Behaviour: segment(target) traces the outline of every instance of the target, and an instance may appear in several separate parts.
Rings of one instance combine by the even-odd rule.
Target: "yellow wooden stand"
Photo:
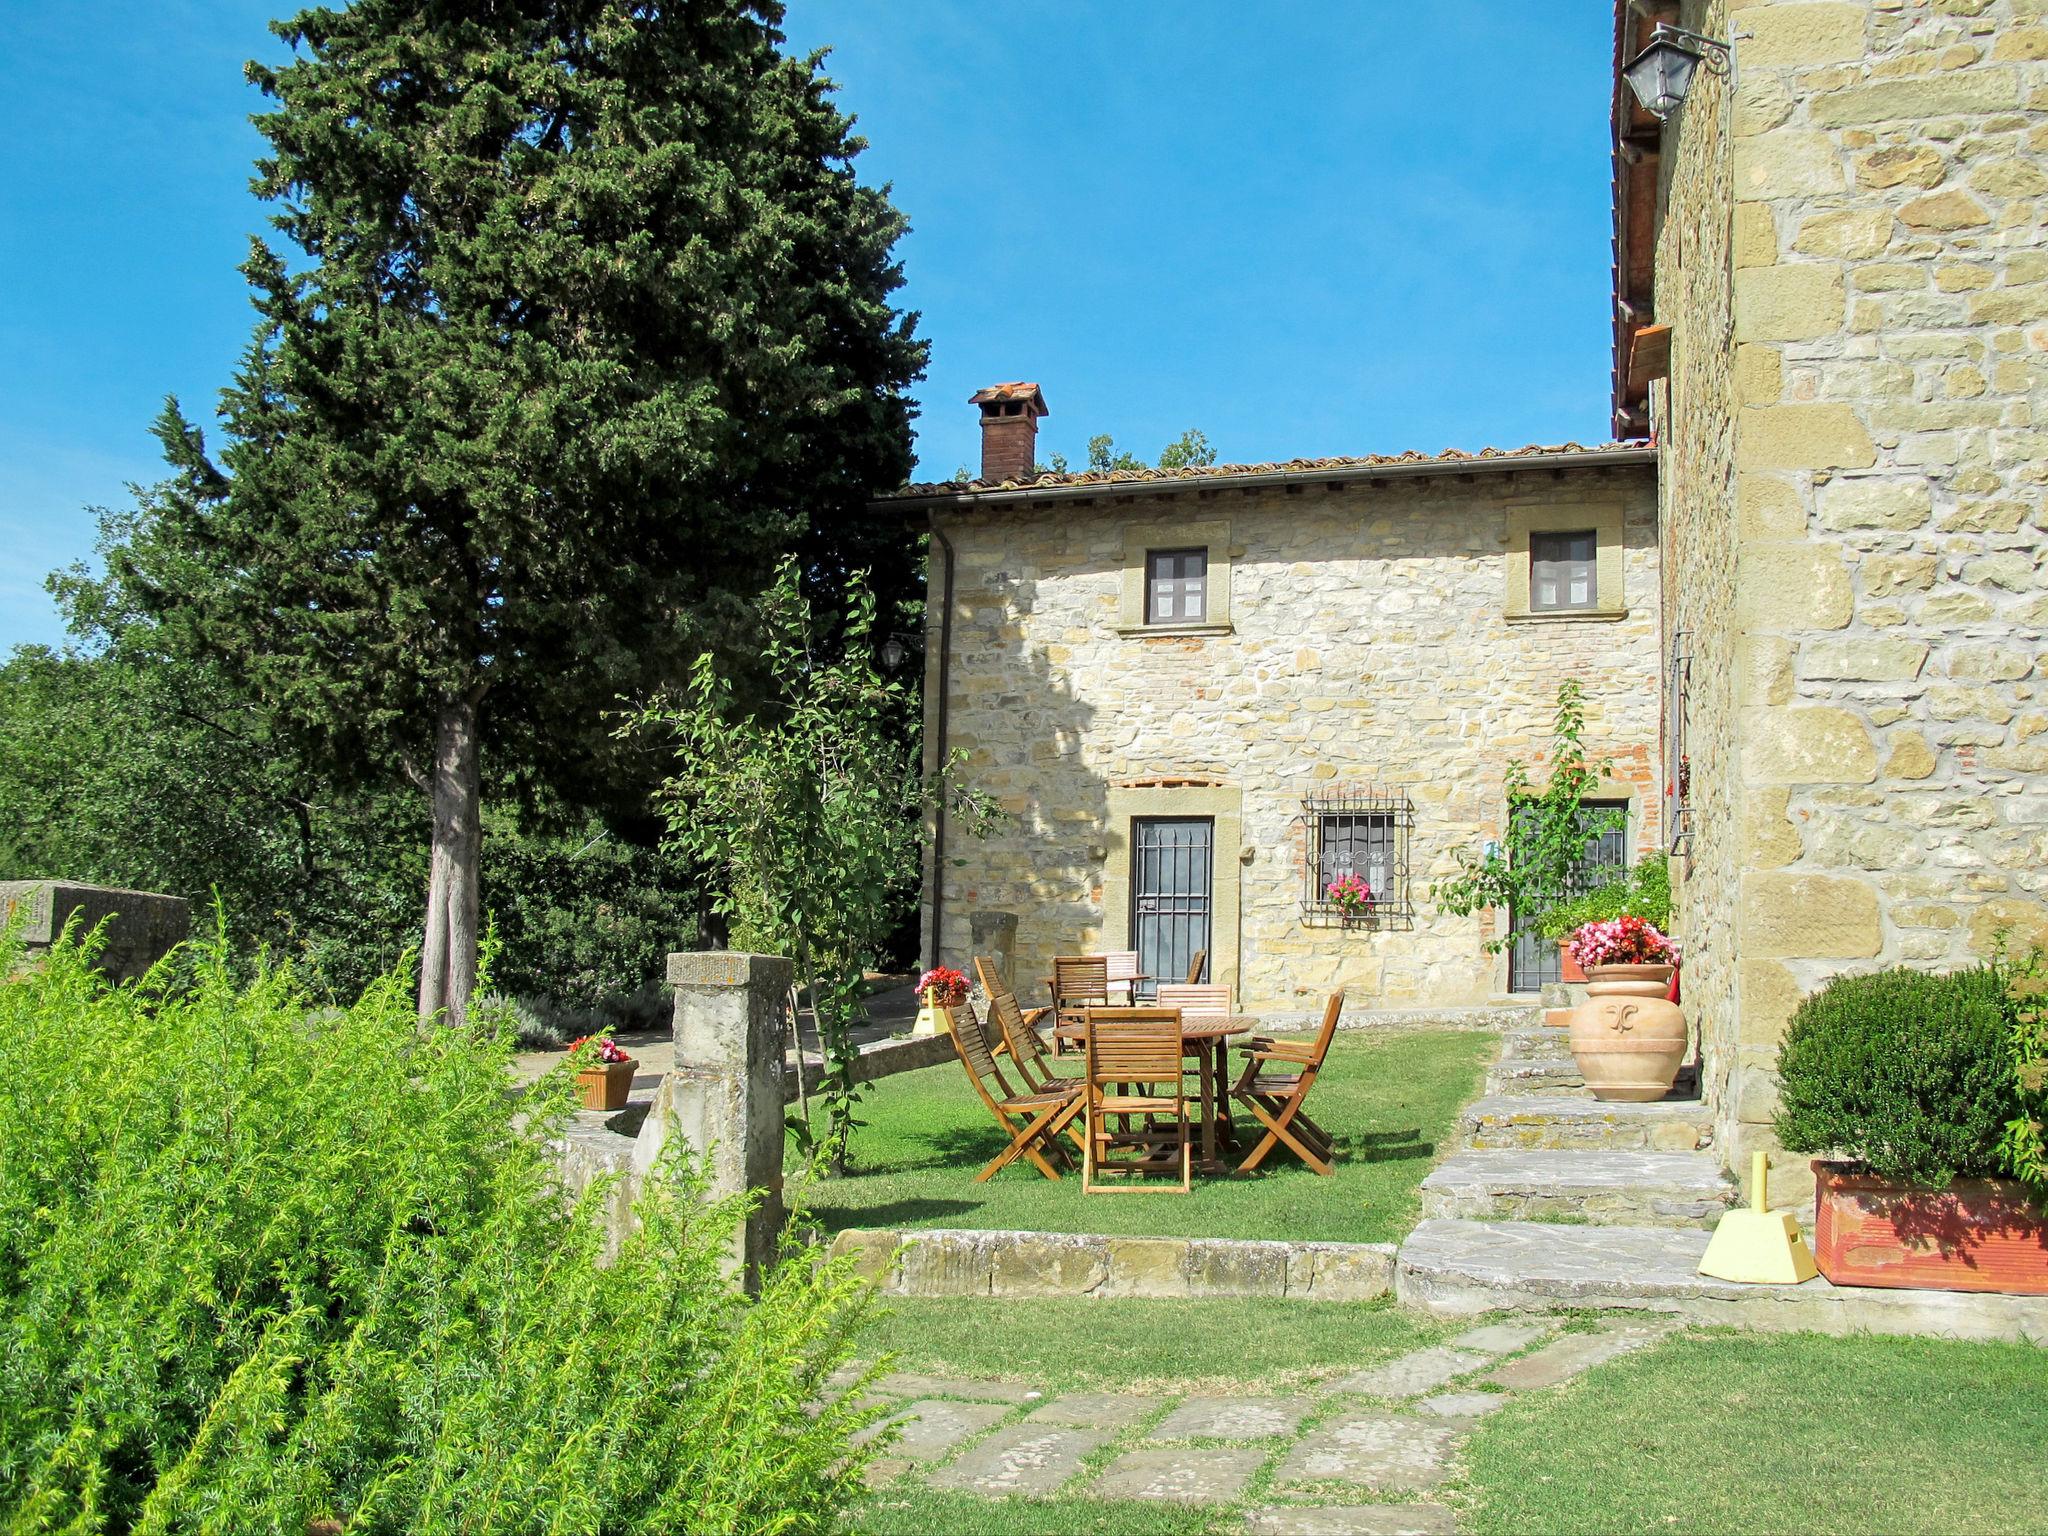
[[[1699,1274],[1742,1283],[1773,1284],[1799,1284],[1817,1275],[1816,1264],[1792,1213],[1767,1209],[1767,1155],[1760,1150],[1752,1156],[1752,1207],[1728,1211],[1722,1218],[1698,1267]]]
[[[918,1036],[927,1036],[952,1032],[948,1010],[938,1002],[938,988],[927,988],[911,1034]]]

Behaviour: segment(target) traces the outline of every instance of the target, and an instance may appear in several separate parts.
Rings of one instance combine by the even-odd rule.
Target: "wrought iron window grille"
[[[1342,786],[1304,798],[1303,918],[1306,926],[1399,930],[1413,929],[1416,914],[1410,884],[1410,851],[1414,817],[1413,803],[1400,790],[1372,787]],[[1330,886],[1352,876],[1370,888],[1370,899],[1362,903],[1331,894]]]
[[[1690,768],[1686,727],[1686,708],[1692,659],[1687,630],[1676,630],[1673,635],[1666,684],[1665,779],[1664,804],[1667,854],[1677,856],[1687,853],[1691,837]]]

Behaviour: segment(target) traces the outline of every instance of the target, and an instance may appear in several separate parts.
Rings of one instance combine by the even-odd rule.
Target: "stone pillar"
[[[793,963],[780,957],[717,950],[669,955],[666,978],[674,991],[674,1067],[660,1085],[635,1147],[634,1172],[643,1177],[655,1164],[669,1135],[679,1136],[702,1160],[712,1197],[721,1197],[747,1190],[760,1191],[763,1199],[735,1242],[734,1263],[743,1268],[749,1284],[773,1255],[781,1224],[784,1133],[783,1081],[787,996],[793,980]]]
[[[185,898],[57,880],[0,882],[0,924],[20,923],[19,935],[31,960],[49,949],[72,919],[78,921],[74,936],[81,941],[105,920],[105,942],[97,961],[99,969],[116,982],[136,980],[189,934],[189,905]]]
[[[977,1000],[981,1000],[979,977],[972,965],[973,957],[986,957],[992,961],[997,975],[1013,994],[1017,991],[1014,973],[1017,915],[1011,912],[984,910],[970,914],[971,955],[962,957],[962,967],[969,975]]]

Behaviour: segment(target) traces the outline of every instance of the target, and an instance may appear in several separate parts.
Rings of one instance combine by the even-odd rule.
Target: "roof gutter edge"
[[[1433,475],[1654,465],[1659,454],[1654,444],[1637,447],[1522,457],[1504,455],[1459,461],[1429,461],[1319,469],[1283,470],[1179,479],[1094,482],[1046,487],[1021,486],[1004,489],[879,497],[868,503],[871,509],[921,510],[951,507],[963,509],[1040,500],[1101,498],[1107,496],[1179,494],[1202,489],[1254,489],[1291,484],[1346,482]]]

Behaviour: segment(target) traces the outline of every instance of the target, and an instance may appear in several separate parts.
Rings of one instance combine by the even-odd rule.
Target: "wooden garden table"
[[[1214,1174],[1229,1171],[1222,1154],[1231,1146],[1231,1129],[1228,1103],[1229,1067],[1227,1054],[1230,1039],[1252,1033],[1258,1026],[1258,1017],[1249,1015],[1229,1015],[1221,1018],[1209,1017],[1185,1021],[1182,1026],[1183,1054],[1197,1059],[1203,1109],[1201,1163],[1203,1172]],[[1086,1023],[1060,1022],[1052,1032],[1056,1040],[1077,1044],[1086,1040]]]

